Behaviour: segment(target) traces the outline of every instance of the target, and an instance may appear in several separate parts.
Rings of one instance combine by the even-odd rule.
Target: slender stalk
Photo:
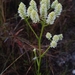
[[[31,26],[27,19],[25,19],[25,20],[27,24],[30,28],[34,34],[37,39],[38,39],[38,36],[37,35]]]
[[[40,35],[38,40],[39,52],[39,59],[38,64],[39,62],[38,67],[38,74],[36,75],[41,75],[40,71],[41,61],[41,42],[44,29],[44,23],[42,21],[42,27]]]
[[[41,56],[41,58],[45,55],[50,48],[50,45],[46,50]]]
[[[41,44],[42,36],[44,29],[44,25],[42,25],[42,27],[39,39],[38,40],[39,52],[39,57],[41,54]]]
[[[36,58],[37,66],[38,64],[39,66],[38,59],[39,58]],[[37,57],[36,51],[34,51],[35,58],[36,57]]]
[[[38,67],[38,71],[37,75],[41,75],[40,70],[41,62],[41,58],[45,55],[48,50],[49,50],[50,47],[50,45],[42,55],[40,53],[39,58],[39,62],[37,63],[39,63]],[[40,50],[40,52],[41,52],[41,51]]]

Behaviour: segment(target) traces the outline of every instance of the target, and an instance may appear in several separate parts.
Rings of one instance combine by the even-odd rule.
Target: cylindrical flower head
[[[55,14],[58,18],[61,13],[62,11],[62,6],[59,2],[56,6],[54,12],[55,10]]]
[[[31,5],[33,9],[37,11],[37,6],[35,1],[33,0],[31,0],[29,4],[30,4],[30,7]]]
[[[57,46],[57,42],[53,41],[51,41],[50,46],[51,48],[55,48]]]
[[[40,3],[40,7],[43,3],[44,4],[47,6],[47,0],[41,0]]]
[[[50,9],[50,0],[47,0],[47,8]]]
[[[53,12],[49,13],[49,14],[46,21],[47,21],[47,24],[53,24],[56,18],[55,12]]]
[[[51,33],[47,32],[46,34],[46,38],[49,40],[50,40],[52,36]]]
[[[52,41],[58,42],[59,40],[59,36],[58,35],[54,35],[52,39],[54,40]]]
[[[25,7],[24,3],[21,2],[19,5],[18,12],[20,17],[23,19],[26,17],[26,5]]]
[[[42,19],[46,19],[47,17],[47,6],[45,4],[41,4],[40,9],[40,16]]]
[[[40,21],[38,13],[33,9],[31,13],[31,16],[30,17],[34,24],[35,23],[36,23]]]
[[[29,6],[27,10],[27,16],[30,17],[31,15],[32,10],[33,10],[32,6]]]
[[[63,35],[61,34],[57,35],[59,36],[59,40],[62,40],[63,39]]]
[[[40,2],[40,6],[43,4],[47,6],[47,9],[51,8],[50,7],[50,0],[41,0]]]
[[[56,5],[58,4],[58,0],[56,0],[51,4],[51,8],[55,9]]]

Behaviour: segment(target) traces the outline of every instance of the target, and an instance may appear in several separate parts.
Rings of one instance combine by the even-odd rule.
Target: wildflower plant
[[[38,41],[38,55],[37,52],[36,53],[37,49],[33,49],[34,56],[33,60],[36,61],[37,65],[37,68],[36,75],[41,75],[41,74],[40,70],[42,57],[45,55],[50,48],[55,48],[57,45],[58,41],[63,39],[63,35],[62,34],[51,36],[53,35],[49,32],[46,33],[46,37],[50,42],[50,44],[46,50],[41,54],[42,51],[41,46],[41,42],[44,29],[46,26],[53,25],[55,20],[57,19],[55,18],[58,18],[61,14],[62,10],[62,6],[61,3],[58,2],[58,0],[56,0],[51,4],[50,5],[50,0],[41,0],[40,3],[40,7],[38,10],[36,2],[33,0],[31,0],[29,4],[29,6],[26,11],[26,5],[25,4],[21,2],[19,5],[18,11],[19,15],[21,18],[22,19],[24,19],[27,24],[30,28],[34,34],[36,38]],[[33,23],[41,23],[42,26],[41,31],[39,36],[37,35],[31,25],[30,26],[29,17],[31,19]],[[54,9],[54,11],[48,12],[49,9]]]

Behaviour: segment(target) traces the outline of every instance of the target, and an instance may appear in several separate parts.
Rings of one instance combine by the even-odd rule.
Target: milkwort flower
[[[33,9],[31,13],[31,16],[30,17],[33,22],[34,23],[38,23],[40,21],[38,13]]]
[[[51,4],[51,8],[55,9],[56,5],[58,4],[58,0],[56,0]]]
[[[53,24],[56,18],[57,17],[61,14],[62,8],[62,6],[59,2],[58,4],[58,0],[56,0],[53,2],[51,6],[52,6],[53,9],[54,7],[54,11],[50,13],[49,14],[47,18],[47,14],[48,12],[47,11],[50,7],[50,0],[41,0],[40,3],[40,17],[42,20],[45,19],[44,22],[45,20],[47,24]],[[26,6],[21,2],[18,9],[19,16],[23,19],[27,16],[31,18],[34,23],[39,22],[40,18],[39,20],[39,17],[37,9],[36,2],[33,0],[31,0],[29,4],[30,5],[27,10],[27,14],[26,11]],[[34,16],[34,22],[32,16],[31,15],[32,13],[33,15],[32,10],[35,10],[37,14],[35,18]],[[35,19],[36,18],[38,19]]]
[[[46,19],[47,17],[47,6],[45,4],[41,4],[40,7],[40,15],[41,19]]]
[[[59,40],[59,36],[58,35],[54,35],[52,39],[54,40],[52,41],[58,42]]]
[[[61,34],[57,35],[59,36],[59,40],[62,40],[63,39],[63,35]]]
[[[23,19],[26,17],[26,7],[22,1],[19,5],[18,12],[20,17]]]
[[[55,48],[57,45],[58,41],[63,39],[63,35],[62,34],[56,35],[55,35],[52,37],[51,33],[47,32],[46,34],[46,38],[51,41],[50,46],[51,48]],[[51,38],[52,38],[52,39],[51,40]]]
[[[30,17],[31,15],[32,10],[33,10],[32,6],[29,6],[27,10],[27,16]]]
[[[47,0],[47,8],[50,9],[50,0]]]
[[[46,38],[49,40],[50,40],[52,36],[51,33],[47,32],[46,34]]]
[[[57,46],[57,42],[56,42],[52,40],[50,44],[51,49],[52,48],[55,48]]]
[[[33,9],[37,11],[37,6],[35,1],[33,0],[31,0],[29,4],[30,4],[30,7],[31,5]]]
[[[56,18],[55,12],[53,12],[49,13],[49,14],[46,21],[48,25],[49,24],[53,24]]]
[[[61,13],[62,11],[62,6],[59,2],[56,6],[54,12],[55,10],[55,14],[58,18]]]
[[[43,4],[47,6],[47,11],[50,7],[50,0],[41,0],[40,3],[41,6]]]

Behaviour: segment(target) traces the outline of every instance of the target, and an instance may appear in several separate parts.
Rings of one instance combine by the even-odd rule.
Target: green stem
[[[38,40],[39,52],[39,57],[41,54],[41,44],[42,36],[44,29],[44,25],[42,25],[42,27],[39,39]]]
[[[36,51],[34,51],[34,54],[36,58],[37,56]],[[36,60],[38,66],[39,62],[38,64],[38,58]]]
[[[46,50],[41,56],[41,58],[45,55],[50,48],[50,45]]]
[[[25,20],[27,24],[30,28],[34,34],[37,39],[38,39],[38,36],[37,35],[31,26],[27,19],[25,19]]]
[[[39,55],[38,68],[38,74],[36,75],[41,75],[40,71],[41,61],[41,42],[44,29],[44,24],[42,22],[42,27],[39,39],[38,40],[39,51]]]

